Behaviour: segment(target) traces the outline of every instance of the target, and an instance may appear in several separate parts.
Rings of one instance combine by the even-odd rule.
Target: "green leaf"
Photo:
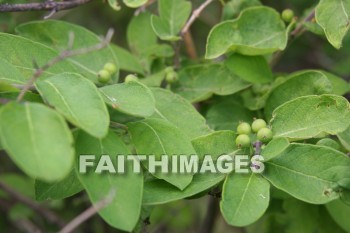
[[[26,103],[22,104],[14,103],[10,103],[0,109],[0,133],[1,143],[12,159],[21,169],[31,177],[43,180],[49,182],[53,182],[62,179],[68,175],[73,165],[74,154],[73,143],[73,137],[67,125],[62,117],[53,110],[40,104],[32,103]]]
[[[259,175],[253,173],[249,174],[237,174],[233,173],[227,177],[224,184],[222,194],[222,199],[220,203],[221,212],[227,223],[234,226],[246,226],[258,220],[264,213],[269,205],[270,195],[270,186],[269,182]]]
[[[121,9],[121,8],[117,0],[108,0],[108,3],[112,9],[117,10],[117,11]]]
[[[187,198],[207,190],[221,182],[225,177],[224,175],[220,174],[221,175],[215,174],[195,174],[192,181],[184,190],[180,190],[172,185],[164,181],[160,180],[154,180],[145,182],[143,202],[144,205],[157,205],[166,203]]]
[[[127,50],[121,47],[114,45],[110,45],[110,46],[112,50],[116,55],[118,57],[120,69],[123,70],[135,73],[144,74],[144,71],[142,66],[136,57],[133,55]]]
[[[275,136],[291,138],[310,138],[318,135],[322,133],[326,133],[334,135],[347,129],[350,123],[350,111],[349,102],[344,98],[340,96],[330,95],[322,95],[320,96],[308,96],[297,98],[282,105],[275,110],[273,114],[273,118],[271,122],[273,132]]]
[[[72,196],[82,191],[84,189],[83,188],[80,182],[77,177],[75,170],[73,169],[66,178],[60,181],[52,183],[49,183],[38,180],[35,181],[35,196],[38,201],[62,199]]]
[[[345,131],[338,133],[337,136],[341,143],[346,149],[350,151],[350,127],[348,127]]]
[[[159,12],[159,16],[152,15],[151,21],[153,29],[160,39],[165,40],[169,40],[171,41],[178,40],[181,38],[177,35],[181,30],[185,24],[191,12],[191,3],[185,0],[161,0],[158,2]]]
[[[335,48],[340,49],[342,45],[342,41],[349,29],[350,13],[350,2],[347,0],[321,0],[316,8],[316,20],[318,24],[322,27],[325,33],[328,40]]]
[[[284,79],[283,82],[276,86],[271,92],[266,102],[265,115],[267,118],[271,118],[273,112],[276,108],[284,103],[294,99],[298,97],[310,95],[314,95],[327,94],[332,92],[332,83],[330,82],[325,74],[319,71],[311,70],[303,71],[292,74]]]
[[[342,78],[328,72],[322,71],[322,73],[324,73],[332,84],[333,88],[333,89],[332,93],[338,95],[344,95],[350,92],[350,84]]]
[[[123,1],[128,7],[135,8],[139,7],[145,4],[145,2],[146,4],[148,0],[123,0]]]
[[[211,31],[208,37],[207,43],[206,56],[207,59],[212,59],[231,51],[235,51],[240,54],[253,56],[254,55],[260,55],[269,54],[279,50],[284,50],[287,44],[288,37],[284,22],[280,19],[280,14],[271,8],[262,6],[248,8],[243,11],[237,19],[223,22],[215,26]]]
[[[263,175],[276,187],[303,201],[314,204],[323,204],[338,198],[340,194],[338,192],[332,191],[332,187],[336,186],[339,180],[347,176],[346,170],[350,164],[350,159],[344,154],[328,147],[318,146],[307,144],[292,144],[286,149],[281,151],[281,153],[268,161],[264,162],[265,168]]]
[[[283,208],[287,216],[288,220],[287,231],[285,232],[292,233],[299,233],[301,232],[306,233],[312,233],[317,232],[316,230],[318,225],[319,215],[319,206],[310,204],[303,202],[297,200],[293,198],[288,198],[283,203]]]
[[[260,6],[261,4],[259,0],[231,0],[227,2],[226,2],[223,9],[223,20],[226,20],[234,18],[238,16],[241,11],[247,8],[254,6]]]
[[[134,116],[145,117],[149,117],[154,113],[155,109],[155,99],[151,91],[148,87],[141,83],[136,81],[131,81],[131,82],[112,85],[106,86],[99,89],[104,97],[106,103],[113,107],[115,109],[121,112]]]
[[[80,26],[62,21],[48,20],[43,21],[36,21],[20,25],[16,28],[16,32],[23,36],[51,47],[58,52],[67,49],[69,41],[69,34],[74,32],[74,43],[72,49],[86,48],[101,43],[101,39],[95,34]],[[81,75],[97,83],[97,72],[102,69],[105,63],[110,62],[115,64],[119,68],[118,60],[111,48],[108,45],[106,48],[66,59],[68,61],[75,65]],[[118,74],[112,77],[114,80],[118,80]],[[44,64],[40,63],[38,64],[42,65]],[[69,73],[69,70],[65,71]]]
[[[92,82],[77,74],[63,73],[43,80],[39,80],[36,82],[36,86],[43,98],[47,100],[48,103],[56,108],[68,121],[92,135],[92,136],[100,138],[104,137],[107,133],[109,126],[109,117],[107,109],[102,97],[101,96],[96,87]]]
[[[185,68],[179,72],[179,81],[178,85],[173,88],[175,92],[179,94],[191,102],[199,102],[205,100],[209,98],[214,94],[221,95],[230,95],[238,92],[250,86],[250,84],[231,73],[229,71],[225,66],[218,64],[211,64],[209,65],[197,65]]]
[[[238,125],[240,121],[249,122],[255,117],[254,113],[248,110],[241,105],[240,99],[236,99],[232,100],[225,97],[223,100],[213,104],[208,110],[206,114],[207,123],[212,129],[217,130],[236,130]],[[227,110],[230,109],[230,111]]]
[[[0,33],[0,61],[2,64],[0,67],[5,68],[4,70],[0,71],[0,80],[5,80],[3,81],[22,84],[26,83],[28,79],[32,77],[36,67],[33,66],[33,58],[38,65],[43,65],[53,58],[58,56],[58,52],[44,45],[30,40],[25,38],[9,34]],[[58,63],[51,67],[43,73],[41,77],[48,77],[46,76],[65,72],[79,72],[79,69],[71,63],[66,60]],[[4,64],[3,61],[7,61]],[[9,65],[8,68],[5,66]],[[22,51],[26,51],[25,53]]]
[[[275,138],[272,140],[262,149],[261,153],[262,157],[263,155],[264,161],[268,161],[273,158],[277,156],[283,152],[283,151],[289,147],[290,143],[289,143],[288,139],[284,138]]]
[[[232,54],[225,62],[226,67],[234,74],[242,79],[252,83],[267,83],[273,81],[273,75],[271,70],[266,60],[263,56],[246,56],[238,54]]]
[[[208,134],[213,131],[208,127],[203,116],[185,99],[180,96],[169,91],[161,88],[151,88],[152,91],[155,97],[156,101],[156,110],[152,118],[160,118],[166,120],[170,122],[177,127],[191,139],[204,135]]]
[[[94,172],[94,170],[87,170],[87,174],[79,173],[78,164],[79,157],[76,164],[76,166],[78,177],[87,192],[92,203],[96,203],[106,198],[107,196],[115,191],[115,195],[110,204],[98,212],[101,216],[108,224],[121,230],[129,232],[133,230],[138,221],[141,210],[143,183],[143,178],[142,174],[134,173],[132,169],[132,161],[125,161],[125,173],[121,174],[103,173],[99,174]],[[96,139],[80,131],[77,136],[76,141],[76,146],[77,156],[82,155],[96,155],[96,163],[100,160],[102,155],[108,155],[114,165],[118,166],[117,159],[118,155],[129,155],[130,152],[124,143],[118,136],[111,132],[103,139]]]
[[[215,173],[207,173],[205,174],[195,174],[191,183],[182,191],[171,185],[161,180],[146,181],[145,184],[143,204],[148,205],[164,204],[165,203],[178,200],[192,196],[205,191],[218,184],[225,178],[225,174]],[[231,131],[219,131],[205,136],[196,138],[191,142],[199,157],[203,157],[208,154],[217,157],[224,154],[231,154],[238,150],[234,142],[235,138],[235,133]]]
[[[340,200],[336,200],[332,202],[331,202],[326,205],[326,207],[329,213],[333,219],[341,228],[347,232],[349,232],[350,230],[350,222],[348,221],[348,217],[350,209],[350,206],[345,204]]]
[[[130,48],[133,53],[137,55],[142,56],[146,55],[149,53],[149,49],[157,44],[157,37],[153,31],[151,25],[151,14],[147,12],[139,14],[139,15],[132,18],[128,26],[127,33],[127,40]]]
[[[167,121],[162,119],[147,119],[142,121],[129,123],[128,126],[132,141],[136,148],[137,153],[140,155],[152,155],[156,156],[156,160],[160,160],[162,155],[166,155],[170,156],[177,155],[185,155],[189,156],[197,154],[196,153],[190,142],[190,138],[174,125]],[[165,174],[158,171],[152,174],[157,178],[162,179],[182,190],[188,186],[192,179],[193,174],[187,174],[171,173],[171,168],[169,173]],[[169,159],[170,169],[172,162],[170,157]]]

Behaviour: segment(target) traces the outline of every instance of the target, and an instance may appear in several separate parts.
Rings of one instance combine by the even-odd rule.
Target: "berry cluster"
[[[98,81],[101,83],[108,83],[111,79],[112,75],[113,75],[117,72],[117,68],[115,64],[111,63],[106,63],[103,68],[103,69],[99,71],[97,75],[98,75]]]
[[[238,135],[236,139],[236,145],[240,148],[246,148],[251,146],[251,140],[250,135],[252,132],[257,134],[257,139],[263,143],[267,143],[272,139],[273,135],[271,129],[267,128],[267,123],[262,119],[256,119],[251,125],[245,122],[242,122],[238,125],[237,130]]]

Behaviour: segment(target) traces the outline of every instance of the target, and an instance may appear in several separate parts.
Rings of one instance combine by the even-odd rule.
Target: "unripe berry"
[[[252,124],[252,128],[253,132],[257,133],[260,129],[264,128],[268,125],[267,124],[263,119],[256,119]]]
[[[98,73],[98,81],[101,83],[108,83],[111,79],[111,75],[108,71],[103,69],[104,70],[100,70]]]
[[[259,130],[257,134],[257,137],[259,141],[266,143],[270,141],[271,141],[272,137],[273,137],[273,133],[272,133],[271,129],[267,128],[263,128]]]
[[[171,84],[176,83],[178,80],[178,74],[174,71],[170,72],[169,72],[166,74],[166,78],[165,78],[168,83]]]
[[[106,70],[112,75],[116,73],[117,72],[117,68],[115,64],[111,63],[106,63],[104,66],[104,70]]]
[[[282,18],[286,23],[290,23],[292,20],[294,16],[294,14],[293,10],[289,9],[285,9],[282,13]]]
[[[251,132],[251,126],[247,123],[243,122],[239,124],[237,128],[237,133],[240,134],[244,134],[249,135]]]
[[[134,75],[130,74],[128,75],[127,75],[125,79],[125,83],[128,83],[132,81],[138,81],[138,78]]]
[[[242,135],[238,135],[235,142],[236,142],[237,147],[240,148],[246,148],[250,146],[251,145],[251,141],[249,136],[244,134],[240,134]]]
[[[174,68],[170,66],[165,69],[165,73],[174,72]]]

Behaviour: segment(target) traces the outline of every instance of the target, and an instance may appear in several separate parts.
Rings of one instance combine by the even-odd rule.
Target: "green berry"
[[[127,75],[125,79],[125,83],[128,83],[132,81],[138,81],[138,78],[134,75],[130,74],[128,75]]]
[[[117,68],[115,64],[111,63],[106,63],[104,66],[104,70],[106,70],[111,74],[113,75],[114,74],[117,72]]]
[[[273,137],[273,133],[272,133],[271,129],[267,128],[263,128],[258,131],[257,136],[258,140],[260,140],[262,142],[266,143],[270,141],[271,141],[272,137]]]
[[[247,135],[251,133],[251,128],[250,124],[243,122],[239,124],[237,128],[237,133],[240,134],[245,134]]]
[[[294,13],[293,10],[289,9],[285,9],[282,13],[282,18],[286,23],[290,23],[294,17]]]
[[[165,73],[174,72],[174,68],[170,66],[171,67],[167,67],[165,70]]]
[[[100,70],[98,73],[98,81],[101,83],[108,83],[111,79],[111,75],[108,71],[103,69],[104,70]]]
[[[260,129],[264,128],[268,125],[267,124],[263,119],[256,119],[252,124],[252,128],[253,132],[257,133]]]
[[[251,145],[251,141],[249,136],[245,134],[240,134],[242,135],[238,135],[236,139],[236,143],[237,147],[242,148],[246,148],[250,146]]]
[[[178,76],[176,72],[174,71],[170,72],[169,71],[166,75],[166,78],[165,78],[168,83],[171,84],[176,83],[178,80]]]

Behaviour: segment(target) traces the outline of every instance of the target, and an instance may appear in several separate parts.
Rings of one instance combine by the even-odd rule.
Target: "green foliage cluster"
[[[291,43],[304,32],[325,39],[342,54],[342,41],[346,49],[350,50],[346,36],[350,20],[350,0],[321,0],[301,14],[288,10],[277,10],[256,0],[213,1],[222,9],[221,21],[209,29],[203,58],[194,58],[178,48],[191,46],[183,29],[195,8],[189,0],[157,0],[158,9],[141,11],[127,22],[126,46],[122,47],[112,43],[103,49],[65,59],[44,71],[21,101],[15,101],[36,70],[32,60],[41,67],[60,54],[70,42],[69,35],[74,32],[73,49],[83,49],[101,43],[101,37],[82,26],[61,20],[30,21],[16,26],[13,33],[0,33],[0,149],[7,153],[0,158],[4,165],[0,180],[21,194],[41,202],[49,200],[50,208],[59,213],[69,209],[63,216],[68,219],[80,209],[86,193],[91,203],[97,204],[114,190],[115,194],[109,204],[97,212],[109,226],[125,232],[141,232],[147,219],[151,217],[152,224],[162,222],[163,207],[178,203],[179,219],[172,232],[185,232],[195,213],[180,200],[204,198],[207,194],[219,193],[221,214],[228,225],[242,228],[247,232],[332,233],[350,232],[350,223],[347,219],[350,212],[350,105],[346,96],[350,91],[350,84],[338,75],[312,66],[289,73],[275,71],[274,66],[283,53],[292,53]],[[254,156],[253,142],[264,142],[261,153],[264,158],[264,173],[232,174],[165,174],[149,171],[145,164],[141,164],[142,171],[139,175],[131,171],[132,161],[127,162],[126,174],[97,174],[92,172],[78,173],[79,155],[97,155],[97,161],[105,155],[155,155],[158,160],[163,155],[197,155],[202,158],[209,154],[215,159],[224,154],[235,156],[244,153]],[[33,211],[25,205],[11,207],[7,221],[25,218],[35,219]],[[124,7],[115,0],[108,0],[109,5],[121,14],[127,6],[133,8],[145,6],[147,0],[124,0]],[[5,220],[0,219],[0,229],[9,229]],[[12,198],[0,189],[0,197],[5,200]],[[112,163],[119,164],[115,156]],[[48,225],[48,232],[55,228]],[[191,28],[197,29],[196,22]]]

